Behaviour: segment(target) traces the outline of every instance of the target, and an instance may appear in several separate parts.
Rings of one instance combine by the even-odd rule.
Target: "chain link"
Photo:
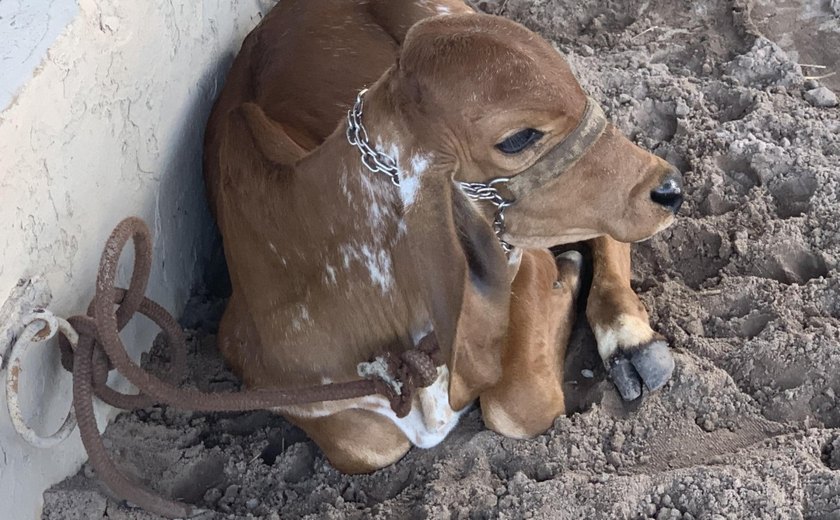
[[[505,230],[505,225],[504,210],[509,206],[513,205],[514,201],[505,199],[494,185],[507,183],[510,179],[505,177],[501,177],[492,180],[487,183],[463,182],[459,183],[462,190],[470,199],[480,201],[485,201],[489,202],[496,207],[493,224],[495,233],[503,250],[508,253],[512,250],[513,246],[501,238]]]
[[[362,89],[357,96],[353,108],[348,111],[347,119],[348,123],[346,134],[348,142],[360,150],[362,163],[372,172],[381,173],[388,177],[395,186],[399,186],[399,171],[395,160],[387,155],[374,149],[370,144],[367,131],[362,123],[363,107],[363,97],[368,89]]]
[[[348,111],[346,137],[349,143],[360,151],[361,159],[364,166],[373,173],[380,173],[388,177],[395,186],[399,186],[399,168],[393,158],[375,149],[370,145],[368,133],[362,122],[363,108],[363,97],[368,89],[363,89],[358,94],[352,109]],[[511,179],[504,177],[491,180],[487,183],[471,182],[459,182],[460,187],[467,197],[473,200],[490,202],[496,208],[493,225],[495,233],[505,253],[509,253],[513,247],[501,238],[505,230],[504,209],[512,205],[515,201],[506,199],[501,195],[495,185],[506,183]]]

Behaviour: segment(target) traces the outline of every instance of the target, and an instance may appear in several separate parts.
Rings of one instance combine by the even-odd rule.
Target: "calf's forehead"
[[[441,17],[421,24],[409,35],[400,60],[401,77],[416,83],[423,95],[419,101],[428,107],[455,109],[468,117],[500,106],[510,110],[547,110],[560,112],[575,111],[585,97],[566,60],[546,41],[525,27],[505,19],[480,15],[466,15],[457,17]]]

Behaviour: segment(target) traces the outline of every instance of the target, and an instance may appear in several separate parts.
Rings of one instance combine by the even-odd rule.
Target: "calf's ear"
[[[501,375],[501,351],[507,330],[510,292],[510,283],[506,256],[498,242],[491,225],[464,195],[454,180],[458,165],[436,164],[410,181],[418,183],[414,200],[405,207],[405,219],[412,258],[423,299],[429,312],[438,341],[450,369],[450,404],[456,411],[477,397],[481,390],[497,382]]]

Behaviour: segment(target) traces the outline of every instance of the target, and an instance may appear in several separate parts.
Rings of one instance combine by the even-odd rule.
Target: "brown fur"
[[[589,303],[590,319],[607,320],[613,300],[639,302],[629,287],[629,249],[614,243],[645,238],[669,224],[673,215],[651,202],[648,194],[670,171],[668,164],[635,146],[611,126],[588,155],[552,183],[508,209],[506,240],[525,249],[520,266],[508,264],[492,233],[489,208],[468,202],[451,181],[483,181],[516,173],[533,164],[577,124],[586,97],[563,59],[541,38],[514,22],[474,13],[457,0],[383,0],[364,2],[328,0],[283,0],[245,40],[207,126],[205,172],[212,207],[224,240],[234,290],[219,331],[221,351],[250,388],[291,387],[357,379],[355,365],[386,350],[399,351],[413,346],[412,336],[432,322],[450,371],[449,401],[456,411],[481,395],[488,424],[499,432],[516,437],[538,435],[563,411],[562,366],[577,273],[536,249],[608,234],[592,244],[603,253],[595,278],[603,276],[600,303]],[[338,468],[350,472],[370,471],[399,459],[410,444],[387,418],[370,412],[361,401],[319,404],[282,410],[314,439]],[[372,84],[365,100],[364,122],[372,139],[398,148],[401,172],[409,175],[418,156],[428,161],[413,203],[405,207],[397,188],[362,167],[357,150],[346,142],[342,118],[358,89]],[[526,125],[546,133],[537,145],[516,156],[502,155],[492,145]],[[372,262],[393,276],[384,284],[369,267]],[[459,14],[431,18],[440,6]]]
[[[561,260],[559,273],[552,254],[545,250],[528,250],[523,256],[519,270],[512,286],[509,334],[502,353],[503,376],[495,385],[481,394],[480,399],[484,420],[489,428],[511,437],[528,438],[541,433],[551,426],[555,418],[565,413],[565,405],[562,387],[564,357],[574,318],[574,302],[579,285],[579,266]]]

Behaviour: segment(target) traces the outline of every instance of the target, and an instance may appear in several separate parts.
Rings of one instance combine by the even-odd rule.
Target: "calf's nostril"
[[[656,203],[665,207],[676,214],[684,200],[682,185],[680,178],[676,176],[670,176],[659,186],[650,192],[651,199]]]

